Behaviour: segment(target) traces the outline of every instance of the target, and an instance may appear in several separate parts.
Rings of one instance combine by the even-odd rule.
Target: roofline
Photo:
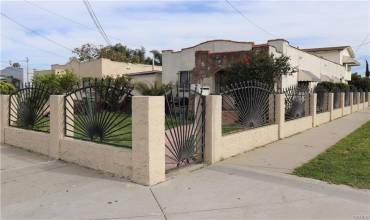
[[[182,48],[182,49],[178,51],[174,51],[169,49],[165,50],[162,50],[162,52],[180,52],[184,50],[191,49],[201,45],[204,44],[212,42],[216,42],[218,41],[234,43],[252,44],[252,47],[255,43],[251,41],[237,41],[221,39],[216,39],[214,40],[210,40],[199,43],[193,46],[189,47]]]
[[[141,72],[129,73],[123,75],[125,75],[129,76],[144,75],[160,74],[162,73],[162,71],[158,71],[154,70],[155,71],[145,71]]]

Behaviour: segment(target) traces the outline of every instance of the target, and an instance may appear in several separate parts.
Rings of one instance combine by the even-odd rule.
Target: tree
[[[148,57],[145,57],[146,52],[144,47],[137,49],[131,49],[124,45],[118,43],[112,46],[108,46],[99,48],[92,44],[87,43],[83,45],[79,48],[75,48],[72,53],[76,55],[76,57],[74,57],[80,61],[87,61],[93,59],[104,58],[109,59],[113,61],[135,63],[152,64],[152,59]],[[157,65],[161,65],[162,61],[161,53],[156,50],[154,51],[155,63]]]
[[[76,55],[78,60],[81,61],[86,61],[99,58],[100,54],[100,49],[96,46],[92,44],[88,43],[87,44],[83,44],[80,48],[76,48],[71,52]]]
[[[16,62],[12,64],[12,67],[16,68],[20,68],[22,66],[17,62]]]
[[[370,72],[368,62],[366,59],[366,65],[365,76],[368,78],[370,78]]]
[[[353,87],[358,88],[356,89],[361,89],[365,91],[370,91],[370,78],[364,77],[360,77],[362,76],[357,73],[353,73],[351,79],[351,81],[349,81],[350,86]]]
[[[154,65],[161,66],[162,64],[162,54],[157,50],[152,50],[151,53],[153,53],[154,61]],[[145,63],[150,64],[152,64],[153,58],[149,57],[147,57],[145,61]]]
[[[291,67],[289,61],[289,57],[285,56],[281,56],[276,58],[271,54],[270,56],[266,51],[252,51],[248,58],[248,62],[241,62],[235,63],[226,68],[221,80],[220,79],[221,86],[229,85],[234,82],[237,82],[251,80],[257,80],[271,85],[276,84],[278,89],[282,88],[281,87],[281,77],[284,75],[291,74],[296,72],[295,68]]]

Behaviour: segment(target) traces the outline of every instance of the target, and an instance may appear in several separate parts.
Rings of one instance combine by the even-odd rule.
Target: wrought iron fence
[[[337,88],[333,90],[333,109],[337,109],[341,107],[341,90]]]
[[[327,89],[323,87],[316,87],[315,90],[315,92],[317,95],[316,112],[319,113],[327,112],[329,109],[329,105],[328,101],[329,97],[329,94]]]
[[[51,90],[41,85],[34,85],[28,84],[22,89],[20,89],[10,94],[9,115],[9,126],[38,131],[45,132],[50,132],[50,111],[49,98],[52,93]]]
[[[360,101],[359,99],[360,103],[362,103],[364,102],[364,94],[361,89],[359,90],[360,94]]]
[[[368,98],[368,92],[370,91],[365,91],[365,102],[369,102],[368,101],[369,96]]]
[[[165,139],[166,155],[166,170],[168,170],[193,163],[197,163],[203,161],[205,126],[205,98],[202,94],[202,86],[193,86],[189,83],[181,86],[176,86],[165,95],[165,125],[166,129],[165,133],[166,141]]]
[[[292,120],[310,115],[310,92],[308,88],[303,86],[292,86],[287,88],[283,89],[283,93],[285,94],[285,120],[287,121]]]
[[[229,133],[244,129],[250,129],[275,123],[275,94],[272,86],[256,81],[248,81],[235,83],[228,86],[221,88],[222,102],[222,129],[223,133]]]
[[[359,102],[358,98],[358,94],[357,90],[354,90],[353,95],[353,104],[358,104],[358,100]]]
[[[131,147],[132,143],[131,109],[132,89],[121,85],[118,81],[104,80],[84,81],[83,85],[82,85],[65,95],[65,135],[74,138],[89,141],[125,147]]]
[[[350,104],[350,93],[351,95],[350,91],[346,91],[345,94],[345,101],[344,106],[349,106]]]

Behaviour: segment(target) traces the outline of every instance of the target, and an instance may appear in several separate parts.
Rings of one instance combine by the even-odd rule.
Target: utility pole
[[[152,57],[152,71],[154,71],[155,58],[155,54],[153,49],[152,51],[149,52],[151,52],[153,56]]]
[[[26,67],[27,71],[26,69],[27,73],[27,82],[29,83],[30,82],[29,73],[29,59],[30,58],[26,57]]]

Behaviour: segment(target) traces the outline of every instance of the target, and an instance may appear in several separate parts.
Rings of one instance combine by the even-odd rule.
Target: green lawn
[[[337,184],[344,184],[359,188],[363,188],[370,189],[370,121],[346,137],[341,140],[326,151],[307,163],[300,167],[294,170],[294,174],[300,176],[309,177]]]
[[[223,124],[222,127],[222,133],[223,135],[233,133],[244,130],[246,128],[242,126],[238,123],[234,123],[232,124]]]

